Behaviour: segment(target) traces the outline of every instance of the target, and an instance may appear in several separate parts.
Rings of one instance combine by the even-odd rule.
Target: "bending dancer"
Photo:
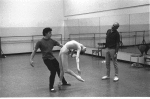
[[[70,40],[72,41],[68,41],[61,49],[59,55],[60,63],[59,67],[60,65],[60,79],[59,84],[58,86],[60,87],[62,83],[62,79],[64,75],[64,73],[65,73],[69,74],[73,76],[78,80],[82,82],[83,82],[85,81],[81,78],[80,74],[81,76],[81,72],[79,66],[79,58],[80,54],[81,54],[85,53],[86,49],[87,48],[78,42],[74,40]],[[78,75],[73,72],[72,70],[68,69],[68,54],[70,54],[70,52],[72,57],[76,57],[76,61],[77,65]],[[75,55],[75,51],[76,49],[76,53]]]

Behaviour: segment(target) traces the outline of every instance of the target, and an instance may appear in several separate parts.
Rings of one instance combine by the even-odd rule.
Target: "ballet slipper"
[[[81,78],[82,77],[78,75],[77,78],[79,81],[84,82],[85,80]]]

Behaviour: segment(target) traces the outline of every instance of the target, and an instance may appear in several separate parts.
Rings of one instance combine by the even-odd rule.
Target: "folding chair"
[[[98,43],[98,46],[96,50],[92,50],[92,55],[94,55],[94,53],[99,56],[101,56],[99,54],[100,52],[102,57],[102,49],[106,48],[105,47],[105,43]]]

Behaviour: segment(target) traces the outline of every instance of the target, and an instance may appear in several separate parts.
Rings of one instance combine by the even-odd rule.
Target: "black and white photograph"
[[[0,98],[46,98],[44,97],[53,98],[51,97],[60,98],[115,98],[134,98],[146,98],[150,97],[150,0],[0,0]]]

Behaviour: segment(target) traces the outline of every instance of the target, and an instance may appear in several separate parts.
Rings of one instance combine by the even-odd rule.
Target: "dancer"
[[[49,70],[50,72],[49,82],[49,86],[50,92],[56,92],[56,91],[53,86],[54,84],[56,72],[57,73],[59,77],[60,75],[59,63],[58,62],[52,53],[52,50],[54,46],[58,46],[62,47],[62,45],[56,41],[52,39],[51,38],[52,32],[51,34],[52,30],[52,29],[48,27],[49,28],[44,28],[43,31],[43,38],[39,41],[37,42],[33,51],[30,58],[30,63],[32,67],[34,67],[33,63],[33,59],[37,50],[40,48],[40,49],[42,53],[42,57],[45,64]],[[72,85],[68,83],[65,79],[64,77],[62,80],[63,84],[63,85],[67,85],[69,86]]]
[[[58,86],[60,87],[62,83],[62,79],[64,75],[64,73],[65,73],[69,74],[73,76],[78,80],[82,82],[84,82],[84,78],[83,80],[80,75],[81,75],[81,72],[79,66],[79,58],[80,54],[84,54],[86,50],[86,47],[82,44],[81,44],[78,42],[74,40],[70,40],[72,41],[68,41],[61,49],[59,55],[60,63],[59,67],[60,65],[60,79],[59,84]],[[77,69],[78,71],[78,75],[73,72],[73,71],[68,68],[68,53],[69,55],[71,51],[71,56],[76,58]],[[76,55],[75,53],[76,51]]]

